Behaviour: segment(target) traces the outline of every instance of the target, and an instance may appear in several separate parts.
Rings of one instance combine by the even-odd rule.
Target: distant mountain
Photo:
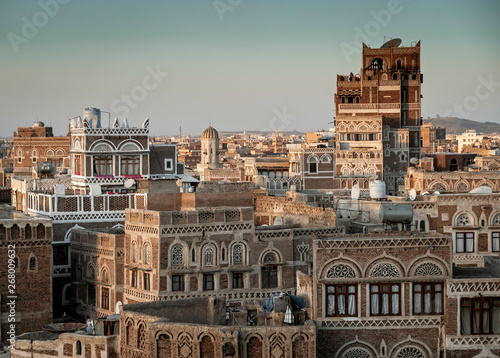
[[[424,119],[424,121],[430,123],[436,127],[446,127],[446,134],[460,134],[468,130],[474,129],[478,133],[480,132],[485,134],[500,133],[500,123],[486,122],[479,122],[471,120],[455,117],[442,117],[438,118]]]

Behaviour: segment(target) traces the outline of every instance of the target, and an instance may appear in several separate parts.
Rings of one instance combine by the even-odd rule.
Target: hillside
[[[426,122],[432,123],[433,126],[440,127],[446,127],[446,134],[460,134],[467,130],[473,129],[479,132],[486,134],[496,133],[500,133],[500,123],[486,122],[479,122],[471,120],[455,117],[441,117],[439,118],[424,119],[425,123]]]

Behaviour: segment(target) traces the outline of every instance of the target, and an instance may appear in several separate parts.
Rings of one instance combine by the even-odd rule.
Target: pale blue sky
[[[0,136],[8,136],[19,126],[30,126],[36,118],[54,126],[56,134],[65,134],[68,118],[82,114],[84,107],[94,106],[120,117],[126,114],[131,125],[139,125],[149,116],[153,134],[176,134],[180,124],[186,134],[200,134],[209,122],[219,130],[295,129],[303,131],[327,128],[333,114],[333,95],[336,90],[335,75],[359,72],[361,53],[347,54],[343,49],[356,45],[355,36],[361,31],[372,48],[382,45],[385,36],[402,38],[404,46],[421,39],[422,71],[424,75],[422,113],[424,117],[447,113],[475,120],[499,122],[500,84],[500,1],[463,1],[381,1],[215,0],[141,1],[59,0],[57,9],[54,0],[29,1],[21,0],[1,0],[0,5]],[[147,77],[158,68],[160,73],[155,79]],[[282,121],[275,114],[284,111],[288,114]],[[122,95],[132,97],[127,105]],[[41,4],[49,4],[44,11]]]

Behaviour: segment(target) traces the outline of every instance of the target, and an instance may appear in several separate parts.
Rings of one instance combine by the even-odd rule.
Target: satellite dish
[[[353,186],[351,192],[351,199],[354,200],[358,200],[360,195],[360,189],[358,185],[357,184]]]
[[[416,199],[416,191],[413,187],[410,191],[409,196],[410,200],[413,201]]]
[[[421,194],[423,195],[429,195],[429,192],[427,191],[423,193]]]
[[[385,48],[383,49],[391,48],[392,46],[392,42],[394,45],[394,47],[398,47],[401,43],[403,41],[399,38],[394,38],[384,43],[380,48]]]
[[[126,181],[125,179],[124,185],[126,189],[127,187],[127,189],[132,187],[135,183],[135,180],[131,179],[127,179]]]
[[[419,163],[419,159],[415,157],[412,157],[410,160],[410,164],[413,165],[418,165]]]
[[[440,195],[440,192],[439,191],[435,191],[434,193],[433,191],[433,195]]]

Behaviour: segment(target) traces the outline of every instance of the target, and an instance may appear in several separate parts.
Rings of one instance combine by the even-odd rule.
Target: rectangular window
[[[309,172],[312,173],[317,173],[317,163],[309,163]]]
[[[474,252],[474,233],[470,232],[457,232],[456,235],[456,252]]]
[[[357,311],[356,306],[357,306],[356,291],[356,285],[326,285],[326,315],[330,317],[355,316]]]
[[[88,304],[92,306],[95,306],[96,302],[96,290],[95,285],[91,284],[89,284],[88,287]]]
[[[212,274],[204,274],[203,277],[203,290],[206,291],[210,291],[214,290],[214,275]]]
[[[184,276],[182,275],[172,275],[172,291],[184,291]]]
[[[492,235],[492,251],[495,252],[499,252],[500,250],[500,233],[498,232],[493,232]]]
[[[166,170],[170,171],[173,170],[173,160],[171,159],[164,159],[164,163],[165,169]]]
[[[131,286],[135,288],[137,287],[137,272],[136,270],[132,270],[131,273]]]
[[[374,284],[370,286],[370,311],[372,316],[385,315],[400,315],[400,284]]]
[[[262,277],[262,288],[277,288],[278,286],[278,270],[277,266],[264,266],[261,271]]]
[[[426,314],[443,314],[443,283],[415,283],[413,286],[413,313],[425,315]]]
[[[80,156],[75,156],[74,163],[74,174],[77,175],[81,175],[81,160]]]
[[[102,155],[100,156],[94,156],[93,159],[93,175],[96,176],[109,175],[113,175],[112,166],[113,161],[113,157],[111,156]]]
[[[144,286],[144,290],[148,290],[149,292],[150,288],[150,274],[145,272],[143,275]]]
[[[243,273],[239,272],[236,272],[232,274],[232,288],[235,289],[243,288],[244,287],[243,282]]]
[[[104,309],[109,310],[109,288],[104,287],[102,288],[101,303],[101,307]]]
[[[461,301],[460,319],[461,325],[461,334],[467,335],[482,334],[500,334],[500,298],[484,297],[477,297],[475,298],[462,298]]]
[[[121,175],[139,175],[140,173],[140,156],[129,155],[127,156],[123,156],[120,158],[121,168]]]

